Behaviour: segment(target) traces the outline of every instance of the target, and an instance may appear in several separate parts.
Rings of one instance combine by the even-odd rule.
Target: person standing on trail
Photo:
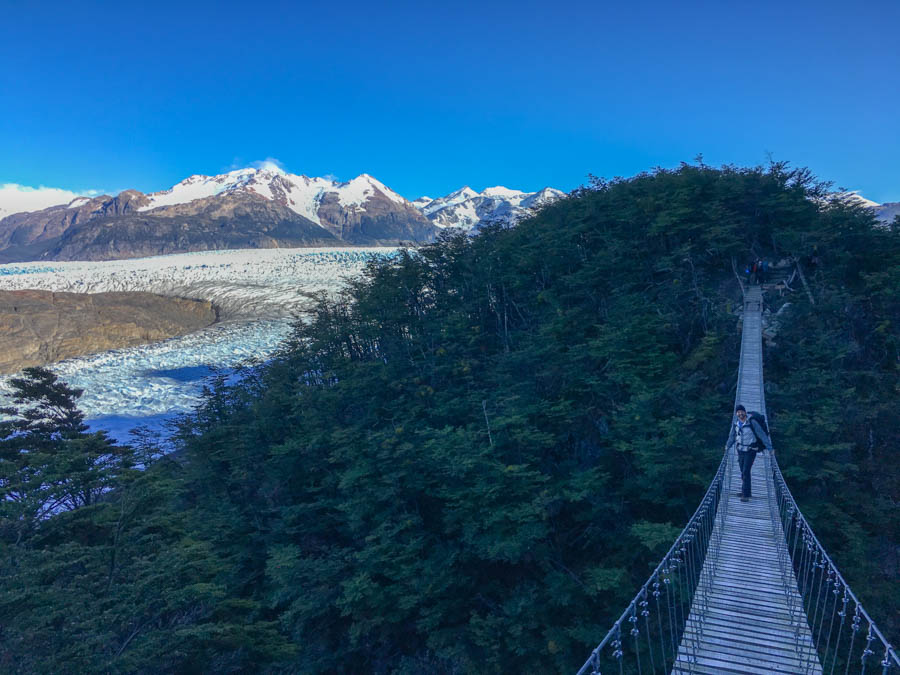
[[[738,404],[735,411],[735,419],[726,446],[726,452],[730,451],[733,446],[736,450],[742,478],[741,501],[746,503],[752,497],[751,480],[751,470],[758,450],[763,449],[773,451],[771,440],[762,425],[755,419],[749,418],[744,405]]]

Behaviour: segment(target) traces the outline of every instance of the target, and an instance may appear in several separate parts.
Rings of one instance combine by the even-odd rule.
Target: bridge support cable
[[[773,484],[778,522],[785,533],[787,560],[799,583],[799,610],[807,616],[814,641],[816,653],[825,673],[878,673],[885,675],[900,673],[900,657],[877,627],[849,586],[815,535],[810,525],[801,512],[787,486],[775,457],[766,464]]]
[[[736,453],[726,453],[698,509],[645,584],[579,670],[578,675],[614,673],[724,673],[729,674],[804,673],[875,673],[900,675],[900,661],[826,553],[790,493],[775,457],[766,451],[753,465],[750,476],[758,494],[748,502],[741,502],[735,490],[741,479]],[[766,413],[762,360],[762,296],[759,286],[744,289],[742,342],[736,401],[749,409]]]
[[[686,637],[696,634],[701,645],[699,650],[681,647],[672,673],[756,673],[771,672],[794,673],[821,673],[805,618],[797,612],[799,597],[796,580],[784,552],[784,537],[780,522],[775,516],[775,493],[766,469],[764,452],[751,469],[751,480],[756,491],[750,503],[741,502],[738,494],[730,490],[720,506],[725,515],[722,521],[723,537],[715,568],[707,572],[716,579],[705,597],[695,597],[686,629]],[[755,286],[746,290],[742,317],[742,344],[735,403],[742,403],[747,409],[766,413],[762,360],[762,299],[759,287]],[[734,483],[740,484],[740,471],[735,453],[728,458]]]
[[[629,664],[627,670],[638,674],[668,672],[676,659],[693,597],[697,596],[699,585],[711,583],[700,574],[712,539],[721,536],[721,528],[715,525],[724,491],[727,457],[723,457],[716,474],[697,509],[662,560],[578,672],[578,675],[624,672],[625,664]]]

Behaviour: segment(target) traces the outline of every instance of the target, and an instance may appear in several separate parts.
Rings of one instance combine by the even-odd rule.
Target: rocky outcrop
[[[0,291],[0,373],[13,373],[30,366],[43,365],[65,359],[118,348],[136,346],[188,333],[206,327],[216,320],[216,312],[210,302],[166,297],[144,292],[84,294],[29,290]]]

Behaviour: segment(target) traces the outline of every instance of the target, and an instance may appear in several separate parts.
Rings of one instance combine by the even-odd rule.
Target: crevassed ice
[[[357,275],[374,255],[392,255],[397,249],[377,248],[319,248],[315,249],[263,249],[200,252],[136,259],[96,262],[54,262],[51,267],[45,263],[0,265],[0,289],[30,289],[90,293],[117,291],[148,291],[164,295],[211,300],[220,309],[222,319],[247,319],[291,316],[299,306],[307,305],[312,293],[337,291],[348,277]]]
[[[339,290],[348,279],[360,274],[365,264],[375,256],[393,255],[397,249],[374,248],[278,249],[205,252],[118,261],[96,262],[70,262],[0,265],[0,289],[36,289],[77,292],[140,291],[212,300],[220,310],[220,321],[209,328],[188,335],[145,346],[115,350],[53,364],[53,370],[72,386],[85,389],[80,404],[89,420],[101,420],[93,426],[103,428],[105,418],[116,417],[118,426],[139,426],[142,420],[188,411],[197,403],[208,368],[228,369],[248,360],[264,360],[272,356],[289,333],[292,321],[310,308],[314,294],[322,291],[331,294]],[[8,378],[0,378],[0,393],[9,391]]]
[[[202,366],[228,369],[248,360],[269,358],[290,332],[290,322],[282,319],[215,325],[206,330],[138,348],[121,349],[58,363],[52,369],[70,385],[85,389],[80,405],[89,418],[110,415],[137,417],[186,411],[199,400],[201,382],[195,378],[179,378],[176,371]]]

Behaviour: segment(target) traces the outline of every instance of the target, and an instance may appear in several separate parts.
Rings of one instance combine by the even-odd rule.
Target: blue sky
[[[879,201],[900,201],[900,1],[862,1],[858,7],[827,1],[542,2],[275,2],[31,3],[0,1],[0,182],[78,190],[163,189],[193,173],[214,174],[273,157],[290,172],[346,178],[369,172],[408,198],[443,195],[465,184],[478,189],[498,184],[532,191],[548,184],[568,191],[586,182],[587,175],[626,176],[658,166],[673,167],[702,153],[707,164],[757,165],[771,158],[809,167],[820,177]]]

